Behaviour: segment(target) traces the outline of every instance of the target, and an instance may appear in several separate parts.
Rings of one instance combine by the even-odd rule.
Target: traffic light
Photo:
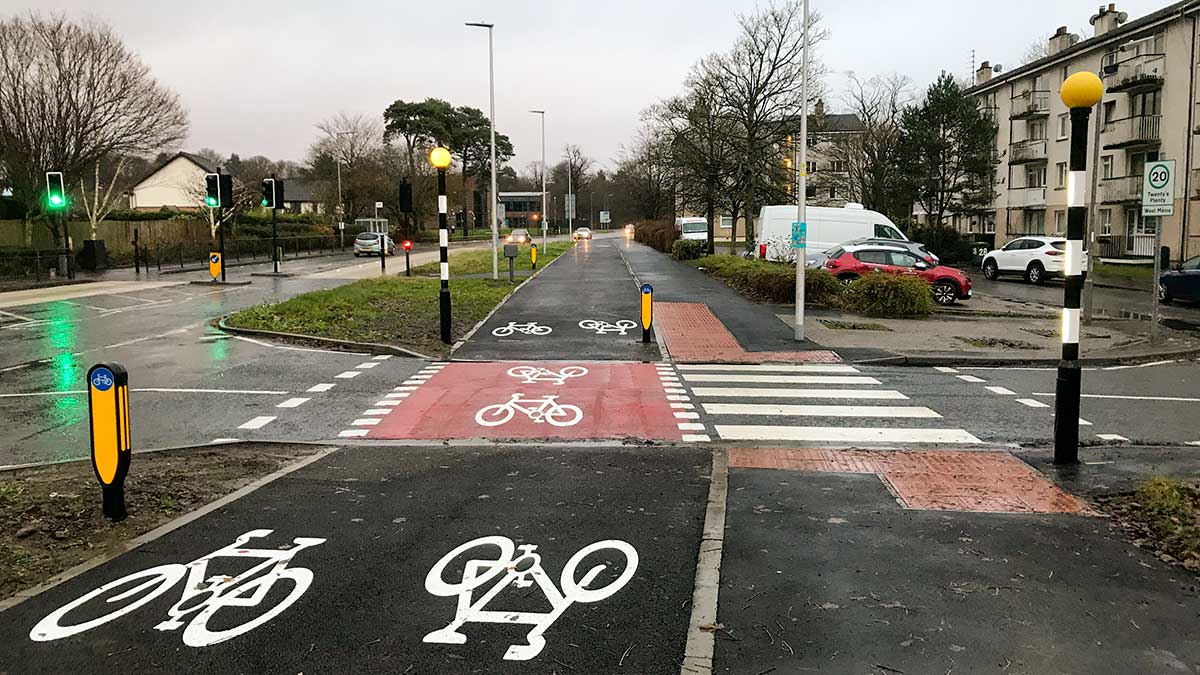
[[[404,240],[402,244],[404,251],[411,251],[413,247],[413,242],[410,240]]]
[[[399,185],[399,211],[403,213],[409,213],[413,212],[413,207],[412,184],[405,180]]]
[[[261,191],[262,198],[261,201],[262,206],[271,209],[283,208],[284,194],[284,183],[282,179],[267,178],[262,180]]]
[[[230,208],[234,206],[233,191],[233,178],[231,174],[221,174],[211,173],[205,175],[206,195],[204,201],[205,205],[211,208],[223,207]]]
[[[59,210],[64,209],[67,205],[67,196],[62,172],[46,172],[47,196],[47,207],[52,210]]]

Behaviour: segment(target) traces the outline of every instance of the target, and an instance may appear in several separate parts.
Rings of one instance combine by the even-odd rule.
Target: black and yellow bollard
[[[650,343],[650,333],[652,326],[653,311],[652,304],[653,289],[651,285],[647,283],[641,286],[641,314],[642,336],[642,343]]]
[[[536,244],[531,244],[531,258],[532,270],[536,270],[537,259],[538,253],[538,248]]]
[[[124,367],[115,363],[107,364],[101,363],[93,366],[87,373],[90,420],[91,456],[94,470],[102,489],[102,510],[106,518],[116,521],[123,520],[127,515],[124,494],[124,482],[130,462],[131,438],[129,419],[128,375]]]

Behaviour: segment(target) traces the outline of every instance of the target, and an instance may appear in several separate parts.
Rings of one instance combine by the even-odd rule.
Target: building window
[[[1054,224],[1055,228],[1054,233],[1057,235],[1061,235],[1065,232],[1066,224],[1066,211],[1062,210],[1056,210],[1054,213]]]
[[[832,186],[828,188],[828,195],[830,199],[832,199],[836,198],[836,187]]]
[[[1067,162],[1060,162],[1056,164],[1056,187],[1061,188],[1065,187],[1068,173],[1067,168]]]
[[[1098,230],[1101,235],[1112,235],[1112,211],[1109,209],[1103,209],[1098,212],[1099,223]]]
[[[1042,140],[1046,139],[1046,124],[1045,120],[1032,120],[1027,123],[1028,140]]]
[[[1063,113],[1058,115],[1058,137],[1060,140],[1064,140],[1068,138],[1070,133],[1070,124],[1069,113]]]
[[[1045,227],[1045,212],[1040,210],[1024,210],[1024,234],[1029,235],[1043,235]]]
[[[807,171],[809,174],[816,173],[818,169],[817,168],[817,162],[813,161],[807,161]]]
[[[1113,177],[1113,155],[1105,155],[1101,157],[1101,178],[1105,179],[1109,179]]]
[[[1116,107],[1116,101],[1103,101],[1103,122],[1106,124],[1112,122],[1115,117]]]
[[[1025,180],[1025,188],[1041,188],[1045,187],[1046,177],[1046,171],[1045,167],[1026,167]]]
[[[1154,115],[1161,113],[1161,102],[1159,89],[1146,92],[1130,95],[1131,116]]]
[[[1061,69],[1061,78],[1064,82],[1068,78],[1069,74],[1069,65],[1064,64]]]
[[[848,172],[848,165],[846,161],[840,160],[835,160],[831,162],[831,170],[835,172],[844,173]]]

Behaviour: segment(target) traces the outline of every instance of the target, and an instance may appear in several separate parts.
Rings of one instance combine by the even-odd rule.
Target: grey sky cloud
[[[222,152],[300,160],[317,134],[314,123],[341,110],[379,114],[392,100],[438,97],[487,111],[487,36],[485,30],[464,27],[465,20],[496,23],[497,127],[513,139],[518,170],[539,157],[539,121],[527,109],[546,109],[548,161],[557,159],[565,143],[576,143],[604,164],[610,164],[638,126],[640,111],[660,98],[679,92],[690,67],[706,54],[726,49],[736,36],[736,17],[762,4],[747,0],[661,0],[437,2],[402,0],[294,0],[285,3],[250,0],[38,0],[37,9],[99,18],[111,24],[147,63],[157,78],[180,94],[192,117],[187,150],[210,146]],[[846,71],[863,77],[895,71],[909,76],[921,89],[942,70],[967,75],[971,56],[1013,67],[1029,44],[1062,24],[1079,33],[1100,4],[1095,0],[1010,0],[1004,3],[955,0],[884,3],[873,0],[811,1],[811,8],[822,13],[831,38],[821,46],[834,110]],[[1165,5],[1163,0],[1126,0],[1117,6],[1135,18]],[[31,4],[0,0],[3,14],[28,11]]]

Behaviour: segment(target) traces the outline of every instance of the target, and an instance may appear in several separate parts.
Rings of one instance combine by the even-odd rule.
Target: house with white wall
[[[205,185],[205,174],[216,172],[216,167],[205,158],[191,153],[180,152],[156,168],[134,185],[129,192],[130,210],[155,211],[163,209],[182,210],[197,210],[201,208]]]

